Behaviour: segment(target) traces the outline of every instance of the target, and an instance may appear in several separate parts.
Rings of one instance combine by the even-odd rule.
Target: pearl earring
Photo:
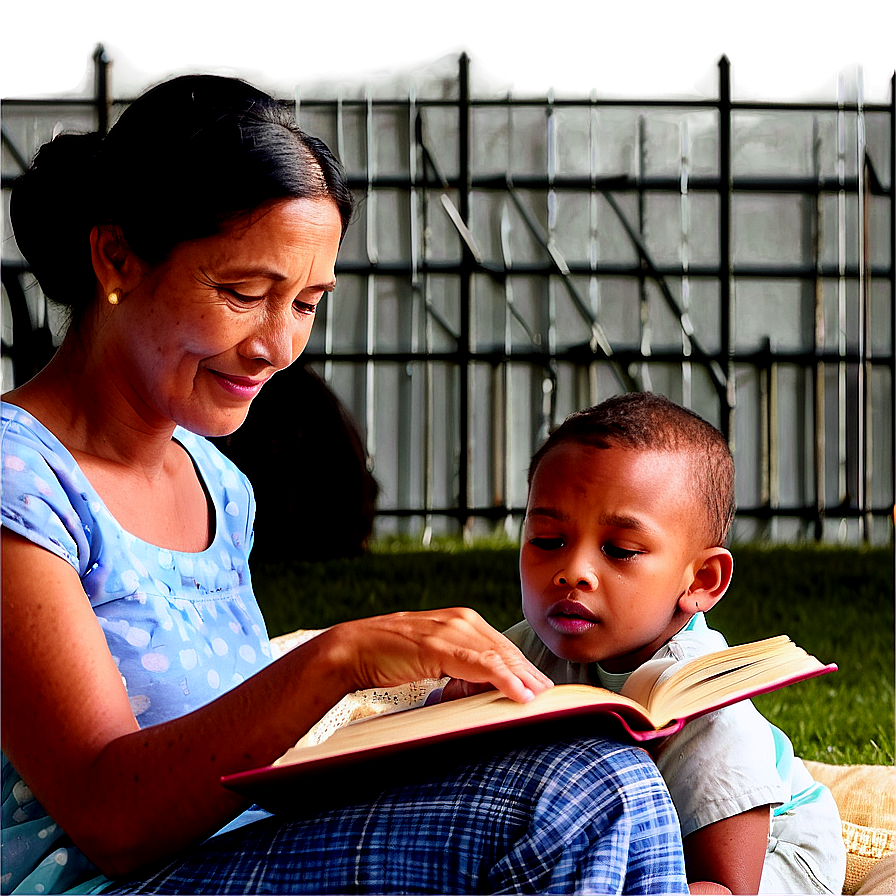
[[[115,288],[107,295],[107,300],[110,305],[116,305],[120,302],[122,295],[122,290],[119,288]]]

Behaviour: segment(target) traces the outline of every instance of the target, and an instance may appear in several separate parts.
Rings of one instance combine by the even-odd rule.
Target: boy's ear
[[[107,295],[113,290],[117,289],[126,294],[136,287],[142,279],[145,272],[143,263],[130,248],[117,225],[100,225],[92,229],[91,236],[91,258],[95,274],[103,296]]]
[[[689,615],[710,609],[722,598],[730,584],[733,572],[733,558],[729,551],[721,547],[707,548],[698,554],[692,565],[692,580],[679,599],[679,608]]]

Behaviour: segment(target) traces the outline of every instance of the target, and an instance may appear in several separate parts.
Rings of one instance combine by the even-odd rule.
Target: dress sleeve
[[[78,485],[75,472],[68,463],[27,429],[14,421],[7,421],[0,433],[0,457],[2,461],[2,501],[0,505],[3,526],[67,561],[83,576],[91,564],[92,515],[86,490]]]

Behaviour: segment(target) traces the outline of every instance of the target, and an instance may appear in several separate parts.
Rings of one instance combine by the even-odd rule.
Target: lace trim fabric
[[[324,742],[338,729],[354,721],[375,715],[397,712],[422,706],[431,692],[445,683],[448,679],[425,679],[393,687],[361,690],[347,695],[320,719],[298,742],[296,746],[313,746]],[[301,630],[272,639],[272,652],[275,658],[320,634],[322,630]]]

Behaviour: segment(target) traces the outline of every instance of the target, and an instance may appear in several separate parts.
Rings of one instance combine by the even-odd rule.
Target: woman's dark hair
[[[341,166],[323,142],[300,131],[286,108],[265,93],[240,80],[210,75],[187,75],[161,83],[130,104],[105,138],[99,134],[62,134],[39,150],[29,170],[15,182],[11,199],[11,217],[17,242],[46,295],[78,316],[94,297],[95,283],[89,240],[94,225],[115,224],[136,256],[151,264],[160,263],[178,243],[219,233],[226,224],[272,200],[329,198],[338,206],[344,233],[353,212],[353,198]]]

